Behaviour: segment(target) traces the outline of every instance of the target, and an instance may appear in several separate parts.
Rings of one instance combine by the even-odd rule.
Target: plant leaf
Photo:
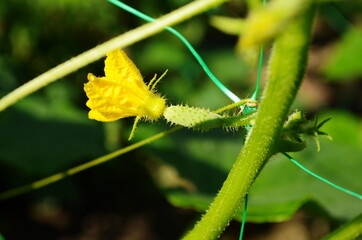
[[[291,218],[296,211],[307,203],[313,202],[334,218],[341,219],[349,219],[361,212],[361,204],[360,200],[336,189],[315,178],[303,171],[290,161],[281,155],[276,155],[270,161],[253,186],[249,194],[248,221],[261,223],[282,221]],[[197,188],[197,193],[189,193],[180,189],[168,189],[164,191],[166,197],[173,205],[185,208],[190,208],[200,211],[206,210],[224,181],[242,144],[240,139],[238,142],[239,133],[235,136],[228,135],[220,130],[212,130],[202,136],[194,134],[188,129],[187,133],[182,131],[173,136],[173,146],[178,146],[177,151],[172,148],[157,151],[157,156],[161,157],[164,161],[176,167],[182,177],[189,179]],[[345,112],[327,112],[320,114],[321,118],[332,117],[332,121],[322,127],[327,133],[332,129],[338,129],[337,134],[330,132],[335,140],[321,139],[322,150],[318,154],[314,147],[310,147],[292,156],[305,166],[321,176],[339,185],[355,192],[362,193],[362,187],[359,183],[362,151],[358,142],[351,144],[341,144],[346,138],[350,137],[355,140],[362,137],[359,120]],[[343,134],[343,126],[348,126],[347,133]],[[234,218],[241,219],[241,211]]]
[[[322,71],[330,81],[345,81],[358,78],[358,77],[362,76],[362,60],[361,62],[362,48],[361,40],[362,38],[362,31],[357,28],[351,28],[343,37],[341,41],[337,43],[335,47],[330,53],[328,60],[321,68]]]

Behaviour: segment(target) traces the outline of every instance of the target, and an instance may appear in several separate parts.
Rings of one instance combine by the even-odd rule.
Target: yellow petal
[[[135,84],[139,87],[144,89],[148,89],[144,82],[139,70],[135,65],[128,57],[124,51],[119,49],[117,49],[107,53],[107,57],[105,61],[105,66],[104,70],[106,79],[113,82],[119,83],[123,85],[131,83],[131,84]]]
[[[89,119],[93,119],[98,121],[109,122],[114,121],[119,119],[120,118],[115,118],[105,117],[104,115],[97,111],[93,110],[91,110],[90,112],[89,110],[88,117]]]
[[[104,122],[119,120],[117,119],[134,116],[144,117],[156,120],[161,116],[165,108],[165,99],[160,96],[149,89],[143,81],[142,77],[138,69],[122,50],[117,49],[107,54],[107,57],[105,61],[105,77],[97,77],[90,73],[87,77],[89,82],[84,85],[84,90],[89,99],[86,104],[91,110],[89,113],[89,118]]]

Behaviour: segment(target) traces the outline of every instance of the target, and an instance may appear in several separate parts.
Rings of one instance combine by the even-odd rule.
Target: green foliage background
[[[80,237],[85,234],[90,217],[110,220],[112,231],[97,230],[96,235],[122,236],[124,228],[115,226],[127,223],[135,216],[141,216],[150,226],[148,230],[156,239],[174,239],[181,235],[198,211],[204,211],[219,189],[242,145],[242,132],[225,132],[221,130],[200,133],[185,129],[105,164],[45,188],[17,198],[0,202],[0,231],[7,239],[20,239],[24,236],[16,229],[24,229],[26,233],[44,239],[66,236]],[[88,161],[129,144],[126,140],[132,124],[132,118],[114,123],[100,123],[87,119],[86,98],[82,89],[88,72],[103,76],[103,61],[98,61],[26,98],[0,114],[0,191],[19,186]],[[362,3],[357,2],[323,3],[316,25],[306,80],[294,105],[311,116],[318,115],[319,119],[333,117],[322,129],[334,138],[334,141],[322,140],[322,150],[318,154],[312,141],[306,150],[293,156],[306,166],[322,176],[353,191],[362,193],[360,181],[362,166],[361,89],[362,65],[360,59],[362,47],[362,35],[358,20],[361,16]],[[54,66],[114,36],[143,24],[144,22],[104,1],[73,1],[69,0],[53,1],[0,1],[0,97]],[[361,201],[332,188],[305,173],[284,157],[277,155],[270,161],[250,192],[248,221],[260,223],[288,220],[301,208],[314,216],[324,216],[333,226],[350,219],[362,212]],[[147,80],[169,68],[168,74],[158,86],[158,91],[174,104],[185,103],[194,106],[215,109],[231,103],[212,83],[179,40],[165,32],[134,45],[126,50]],[[236,94],[241,97],[251,96],[255,82],[255,69],[242,60],[235,51],[236,37],[225,35],[209,25],[209,17],[216,14],[244,18],[247,12],[245,3],[234,1],[176,27],[199,51],[215,75]],[[128,3],[155,18],[190,1],[142,1]],[[153,124],[140,123],[134,142],[169,128],[164,120]],[[353,25],[338,25],[342,20],[332,12],[335,6]],[[60,221],[62,215],[66,220]]]

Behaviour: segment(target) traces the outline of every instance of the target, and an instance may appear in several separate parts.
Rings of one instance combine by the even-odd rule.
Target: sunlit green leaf
[[[47,111],[47,109],[38,109],[36,114],[32,115],[29,111],[14,110],[3,113],[0,122],[0,141],[1,163],[12,168],[18,172],[23,172],[43,176],[55,173],[69,166],[73,166],[83,160],[86,160],[98,156],[104,153],[103,134],[103,130],[100,125],[88,120],[89,124],[85,124],[84,121],[71,121],[59,118],[40,118],[36,116],[41,111]],[[34,106],[30,102],[28,106]]]
[[[273,222],[286,220],[292,217],[296,211],[309,202],[314,202],[334,218],[343,219],[350,219],[361,211],[361,204],[360,200],[332,187],[308,174],[282,155],[277,155],[272,158],[254,184],[250,192],[248,210],[248,221],[255,222]],[[178,168],[182,176],[188,178],[196,185],[198,192],[194,193],[188,193],[179,189],[165,191],[166,196],[172,204],[185,208],[192,208],[198,211],[205,211],[213,199],[231,167],[241,145],[241,139],[236,137],[225,137],[208,135],[194,139],[179,139],[179,153],[175,153],[176,158],[170,159],[163,155],[164,161],[170,162]],[[362,187],[359,183],[360,174],[362,150],[356,139],[361,136],[359,120],[344,112],[324,112],[321,116],[333,118],[320,129],[331,134],[335,140],[321,139],[321,152],[317,152],[313,141],[308,142],[309,147],[300,153],[292,154],[303,165],[325,178],[341,186],[358,193],[362,193]],[[347,133],[334,134],[328,130],[340,128],[342,124],[347,127]],[[352,138],[345,144],[340,143],[350,136],[349,131],[353,131]],[[235,218],[241,219],[241,211]],[[193,161],[189,160],[192,155]]]

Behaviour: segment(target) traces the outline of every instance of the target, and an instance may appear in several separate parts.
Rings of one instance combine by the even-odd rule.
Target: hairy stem
[[[219,5],[229,0],[196,0],[158,19],[154,22],[148,23],[142,26],[118,36],[83,53],[55,67],[33,79],[11,92],[0,100],[0,112],[15,103],[19,100],[47,85],[103,57],[110,51],[117,48],[123,48],[135,43],[162,31],[168,26],[172,26],[183,21],[184,21],[213,7]]]
[[[254,126],[250,132],[245,144],[226,180],[217,196],[207,212],[197,224],[194,229],[185,236],[184,240],[216,239],[221,233],[230,221],[245,195],[248,191],[263,167],[271,156],[277,144],[282,126],[286,118],[289,109],[294,99],[303,77],[307,60],[307,53],[309,44],[312,21],[314,14],[314,8],[306,10],[301,15],[291,22],[282,34],[277,39],[274,45],[272,56],[270,60],[269,69],[270,74],[256,118]]]

